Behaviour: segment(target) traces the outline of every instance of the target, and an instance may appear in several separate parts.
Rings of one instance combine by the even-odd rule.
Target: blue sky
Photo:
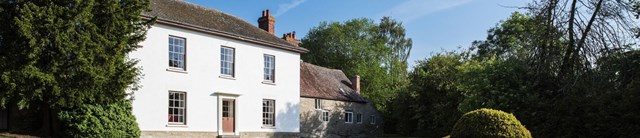
[[[192,3],[212,8],[233,15],[257,26],[257,20],[261,15],[261,10],[270,9],[271,13],[276,19],[275,28],[277,37],[287,32],[296,31],[298,39],[303,38],[309,30],[323,21],[344,21],[355,18],[368,18],[378,21],[383,16],[389,16],[403,23],[407,32],[407,37],[412,38],[414,43],[409,61],[409,65],[414,65],[416,60],[424,59],[437,52],[444,50],[454,50],[460,47],[467,47],[475,40],[483,40],[486,36],[486,31],[497,24],[501,20],[506,19],[510,14],[518,9],[506,7],[524,6],[529,0],[186,0]]]

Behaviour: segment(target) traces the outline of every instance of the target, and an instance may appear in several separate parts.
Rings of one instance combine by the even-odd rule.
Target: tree
[[[432,137],[443,137],[449,134],[450,130],[458,119],[463,114],[457,108],[463,97],[461,92],[457,88],[458,83],[461,72],[458,68],[462,63],[462,55],[452,52],[439,53],[427,59],[419,61],[409,76],[411,84],[407,91],[399,92],[398,96],[393,103],[393,110],[392,114],[394,120],[398,120],[396,125],[394,126],[400,134],[408,135]]]
[[[17,106],[21,109],[36,110],[43,115],[42,130],[47,133],[54,128],[54,124],[50,124],[60,111],[71,109],[87,104],[98,105],[105,105],[125,100],[128,88],[135,88],[138,73],[138,69],[133,66],[137,62],[127,59],[126,54],[138,48],[138,43],[144,40],[146,31],[153,20],[142,20],[140,14],[148,9],[149,2],[145,0],[38,0],[27,1],[17,0],[1,1],[0,22],[4,23],[0,28],[0,80],[0,103],[3,107],[12,106]]]
[[[360,75],[362,79],[362,89],[363,95],[375,103],[378,109],[386,110],[386,105],[395,94],[407,84],[406,78],[407,60],[411,47],[411,40],[405,37],[405,30],[401,23],[387,17],[382,19],[380,24],[375,23],[369,19],[355,19],[349,20],[343,23],[335,22],[323,22],[318,26],[311,29],[300,45],[312,51],[301,56],[303,60],[310,63],[330,68],[341,69],[346,75],[351,76]]]

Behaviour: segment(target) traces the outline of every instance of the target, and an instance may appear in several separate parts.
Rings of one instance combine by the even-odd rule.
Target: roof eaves
[[[301,95],[300,97],[305,98],[315,98],[317,99],[332,100],[338,101],[351,102],[364,103],[368,103],[369,102],[365,100],[359,101],[361,100],[355,100],[345,99],[329,98],[314,96],[305,96]]]

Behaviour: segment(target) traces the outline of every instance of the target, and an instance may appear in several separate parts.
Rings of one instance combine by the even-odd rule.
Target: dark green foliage
[[[409,135],[433,137],[442,137],[448,135],[451,128],[455,122],[463,113],[457,109],[464,95],[456,89],[457,79],[461,76],[461,72],[457,67],[462,64],[460,55],[453,53],[444,53],[435,55],[428,59],[419,62],[409,76],[411,83],[408,90],[399,93],[397,99],[393,104],[393,110],[392,115],[394,120],[398,120],[398,124],[394,126],[398,132],[405,135]]]
[[[67,110],[59,113],[59,117],[64,126],[64,137],[82,138],[86,137],[99,138],[131,138],[140,136],[140,131],[138,128],[135,117],[131,114],[131,104],[128,100],[106,105],[88,105],[90,104],[83,105],[77,108]]]
[[[107,105],[124,100],[129,94],[126,89],[135,89],[139,70],[133,66],[137,63],[125,56],[138,47],[138,43],[144,40],[146,31],[152,21],[142,20],[140,14],[148,9],[149,1],[143,0],[0,0],[0,66],[0,106],[5,107],[12,103],[11,106],[17,106],[22,109],[33,110],[43,118],[55,118],[58,112],[83,107],[87,104],[92,105]],[[41,129],[46,136],[55,128],[50,119],[44,119]],[[32,124],[36,126],[41,124]]]
[[[456,122],[452,130],[450,137],[453,138],[519,138],[532,138],[531,134],[516,118],[513,114],[506,113],[502,111],[490,109],[483,108],[476,110],[472,111],[465,114]]]
[[[459,114],[481,108],[492,108],[514,113],[531,131],[533,135],[541,137],[638,137],[640,127],[640,88],[640,53],[638,47],[638,39],[624,34],[633,34],[632,30],[618,30],[626,33],[593,32],[596,34],[602,34],[617,42],[630,42],[621,47],[606,45],[607,41],[585,41],[586,50],[581,49],[574,66],[570,66],[563,71],[563,58],[568,44],[566,26],[550,26],[546,16],[541,16],[538,11],[525,14],[515,13],[508,19],[488,31],[488,39],[474,42],[468,50],[438,54],[422,61],[416,66],[410,76],[411,83],[408,91],[400,93],[393,103],[393,120],[400,123],[395,127],[404,135],[435,137],[444,137],[450,130],[443,129],[454,125],[450,120],[457,119]],[[611,1],[613,5],[623,1]]]
[[[72,107],[87,103],[107,103],[122,99],[128,94],[124,90],[135,82],[138,70],[133,67],[136,62],[125,59],[126,54],[138,47],[137,43],[143,40],[148,23],[141,20],[140,14],[147,9],[148,1],[140,0],[102,0],[98,1],[90,0],[77,1],[73,0],[46,0],[24,1],[19,0],[12,4],[2,3],[5,10],[0,21],[4,23],[1,34],[3,40],[0,49],[1,80],[0,87],[3,96],[0,104],[5,105],[9,99],[16,99],[20,107],[26,107],[30,104],[37,102],[45,102],[53,108],[62,107]]]

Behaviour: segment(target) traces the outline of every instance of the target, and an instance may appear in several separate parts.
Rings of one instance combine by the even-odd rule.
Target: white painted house
[[[274,19],[267,11],[263,11],[262,16],[259,20],[259,28],[238,18],[219,11],[177,0],[151,0],[151,10],[141,15],[149,20],[155,18],[156,22],[148,31],[146,40],[141,43],[142,47],[128,56],[139,61],[138,65],[142,70],[141,87],[134,93],[133,110],[142,133],[142,137],[210,137],[223,136],[256,137],[299,137],[300,119],[299,107],[300,97],[300,54],[308,50],[298,46],[294,34],[287,34],[281,38],[274,36]]]

